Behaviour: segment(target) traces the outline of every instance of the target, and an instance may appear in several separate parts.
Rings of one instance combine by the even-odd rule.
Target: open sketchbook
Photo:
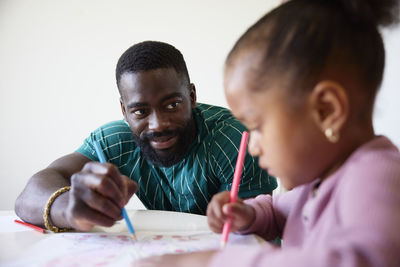
[[[154,255],[159,255],[169,253],[180,253],[214,249],[218,249],[220,244],[220,236],[209,231],[202,215],[194,224],[192,215],[186,219],[184,215],[171,213],[165,214],[162,219],[162,228],[158,219],[159,214],[155,213],[153,219],[147,210],[146,220],[141,221],[140,215],[133,218],[135,224],[138,241],[134,241],[127,231],[123,222],[104,232],[102,228],[95,228],[96,232],[82,233],[67,233],[51,234],[36,243],[14,260],[2,263],[2,266],[97,266],[128,266],[137,259]],[[254,235],[244,236],[230,234],[228,246],[235,244],[245,245],[260,244]],[[167,219],[169,215],[174,216],[174,220]]]

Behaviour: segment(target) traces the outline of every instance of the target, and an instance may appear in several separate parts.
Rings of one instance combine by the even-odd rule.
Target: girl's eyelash
[[[256,127],[249,127],[248,130],[251,131],[257,131],[261,128],[258,126],[254,126]]]

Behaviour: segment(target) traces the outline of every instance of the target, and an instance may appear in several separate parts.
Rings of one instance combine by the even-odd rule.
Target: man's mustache
[[[157,138],[165,136],[171,136],[176,135],[180,132],[177,130],[166,130],[168,131],[159,132],[155,132],[145,133],[139,138],[143,141],[149,141],[155,138]]]

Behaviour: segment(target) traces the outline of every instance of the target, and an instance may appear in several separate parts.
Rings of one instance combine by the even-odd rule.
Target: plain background
[[[223,0],[215,1],[207,0],[199,1],[171,0],[167,1],[105,0],[0,0],[0,120],[1,124],[0,139],[0,211],[13,209],[15,199],[22,190],[32,174],[44,168],[55,159],[73,151],[80,146],[84,138],[94,129],[106,122],[122,118],[119,103],[119,97],[115,82],[115,65],[120,55],[132,44],[146,40],[157,40],[171,43],[182,52],[186,60],[192,82],[196,84],[198,101],[227,107],[221,83],[224,59],[238,37],[252,24],[280,1],[256,0],[241,1]],[[400,146],[400,91],[400,62],[400,29],[384,31],[387,53],[387,60],[385,76],[374,114],[376,132],[389,137]],[[131,207],[139,207],[136,201]]]

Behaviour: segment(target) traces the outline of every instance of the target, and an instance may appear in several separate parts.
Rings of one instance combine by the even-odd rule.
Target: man
[[[135,191],[139,198],[147,208],[205,214],[208,202],[215,193],[230,189],[242,131],[246,129],[234,118],[228,110],[223,108],[197,103],[195,87],[190,81],[185,62],[181,53],[169,44],[151,41],[146,41],[130,47],[119,59],[116,70],[116,79],[121,98],[120,102],[124,120],[108,123],[91,133],[82,146],[73,153],[56,160],[47,168],[34,175],[16,201],[15,210],[18,216],[29,222],[47,227],[55,231],[65,228],[73,228],[79,230],[89,230],[95,225],[110,226],[121,218],[121,210]],[[243,176],[239,191],[240,198],[248,198],[263,193],[269,193],[276,188],[276,180],[258,167],[254,159],[247,154],[243,170]],[[93,145],[94,140],[99,142],[109,163],[99,164]]]

